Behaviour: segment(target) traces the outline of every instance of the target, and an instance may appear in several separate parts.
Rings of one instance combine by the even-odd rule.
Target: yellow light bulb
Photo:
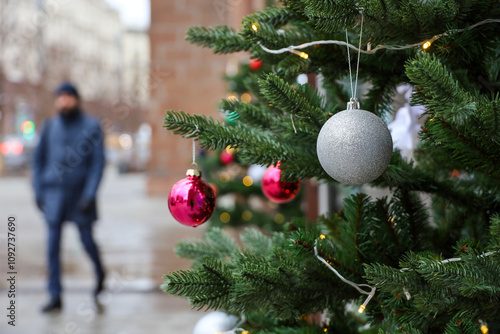
[[[325,239],[327,237],[323,234],[322,234],[318,237],[321,239]]]
[[[480,329],[482,330],[480,331],[484,334],[486,334],[490,331],[489,330],[487,326],[483,324]]]
[[[292,49],[288,51],[290,52],[297,55],[302,58],[304,59],[308,59],[309,57],[309,55],[307,53],[299,51]]]
[[[236,148],[232,148],[231,145],[228,145],[225,149],[226,152],[230,154],[233,154],[238,151],[237,150]]]
[[[431,45],[431,43],[432,42],[429,41],[425,42],[422,46],[422,47],[424,50],[428,49]]]
[[[253,23],[251,27],[252,27],[252,28],[256,33],[258,30],[258,24],[257,23]]]
[[[362,314],[366,308],[366,306],[365,305],[361,305],[358,310],[358,313]]]
[[[308,59],[309,57],[309,55],[308,54],[304,52],[300,52],[299,56],[304,59]]]

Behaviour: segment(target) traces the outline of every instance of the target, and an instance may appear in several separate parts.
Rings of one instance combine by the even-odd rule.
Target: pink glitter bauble
[[[195,227],[207,221],[214,211],[216,199],[213,187],[201,179],[201,174],[200,170],[190,169],[186,173],[187,177],[181,180],[174,185],[171,190],[168,199],[169,210],[174,218],[183,225]]]
[[[265,172],[262,181],[262,189],[267,198],[274,202],[279,203],[285,203],[291,201],[295,197],[298,192],[300,188],[300,181],[292,182],[287,182],[281,181],[281,175],[282,171],[279,169],[280,163],[278,162],[277,166],[269,166]]]

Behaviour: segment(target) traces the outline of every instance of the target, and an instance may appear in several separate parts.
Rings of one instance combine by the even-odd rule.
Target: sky
[[[144,28],[149,27],[150,21],[150,0],[106,0],[107,3],[120,12],[121,20],[128,26]]]

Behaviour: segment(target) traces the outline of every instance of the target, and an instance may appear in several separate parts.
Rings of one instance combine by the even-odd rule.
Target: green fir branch
[[[191,271],[179,271],[164,276],[165,282],[161,287],[164,291],[177,296],[181,296],[189,299],[193,307],[200,309],[204,307],[208,309],[220,309],[223,305],[227,305],[230,300],[232,288],[234,284],[234,278],[230,269],[225,265],[217,261],[207,259],[197,270]]]
[[[288,84],[282,79],[276,75],[272,74],[268,74],[266,78],[260,81],[261,93],[276,107],[286,113],[290,113],[302,117],[310,119],[310,122],[319,130],[326,120],[326,115],[323,109],[324,98],[319,95],[314,89],[307,85],[300,85],[294,88]]]
[[[229,235],[227,232],[219,228],[212,228],[206,232],[204,240],[182,241],[177,244],[175,250],[176,254],[181,257],[193,260],[196,262],[202,261],[206,257],[226,262],[230,261],[234,257],[241,252],[241,248],[236,243]]]
[[[242,51],[248,51],[250,48],[250,44],[237,33],[235,29],[224,26],[219,26],[215,27],[192,27],[188,29],[186,39],[193,44],[213,49],[214,53],[219,53],[223,54],[228,53],[232,53]]]
[[[332,0],[324,1],[304,0],[305,5],[306,4],[304,12],[308,17],[311,23],[318,29],[329,33],[344,29],[353,25],[354,21],[359,14],[359,9],[355,1],[349,0]]]

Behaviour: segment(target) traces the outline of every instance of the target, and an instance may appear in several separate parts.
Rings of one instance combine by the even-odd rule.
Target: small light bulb
[[[327,237],[323,234],[322,234],[318,237],[321,239],[325,239]]]
[[[425,42],[422,46],[422,47],[424,50],[428,49],[431,45],[431,43],[432,42],[429,41]]]
[[[358,310],[358,313],[362,314],[366,308],[366,306],[365,305],[361,305]]]
[[[231,145],[227,145],[229,146],[226,146],[225,151],[230,154],[233,154],[239,150],[236,148],[232,148]]]
[[[486,334],[490,331],[489,330],[487,326],[483,324],[480,329],[482,330],[480,331],[484,334]]]
[[[304,59],[308,59],[309,57],[309,55],[307,53],[303,52],[302,51],[299,55],[300,57]]]
[[[309,55],[307,53],[299,51],[292,49],[288,51],[290,52],[297,55],[302,58],[304,59],[308,59],[309,57]]]
[[[258,24],[257,23],[253,23],[251,27],[252,27],[252,28],[256,33],[258,30]]]

